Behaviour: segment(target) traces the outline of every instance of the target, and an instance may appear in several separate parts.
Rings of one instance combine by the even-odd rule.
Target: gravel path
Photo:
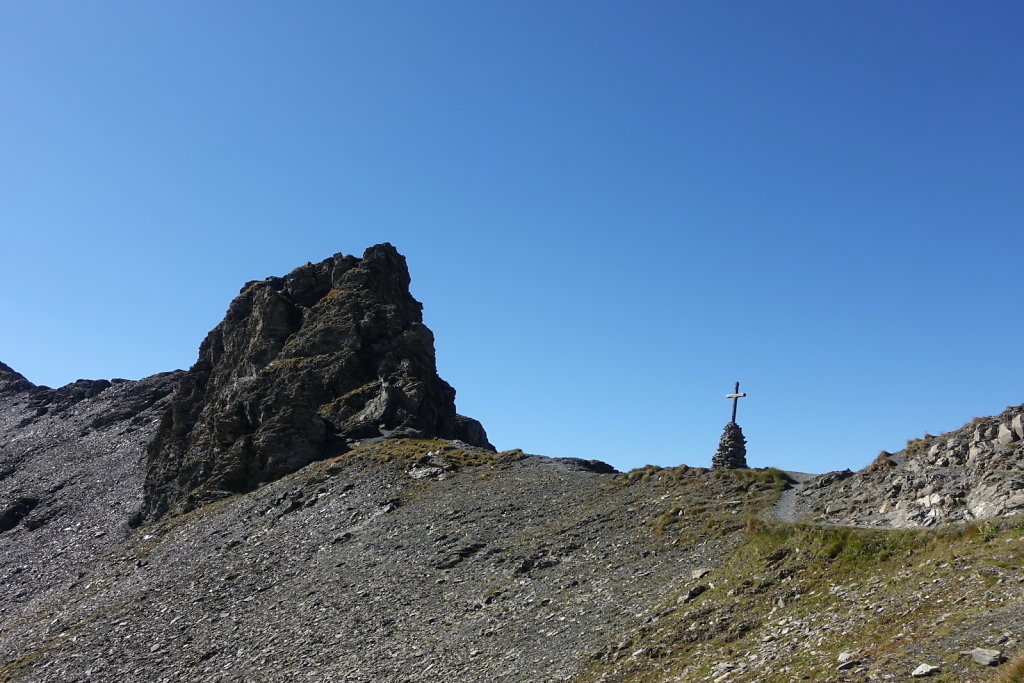
[[[781,493],[772,510],[773,514],[780,520],[789,523],[795,523],[797,520],[796,509],[797,493],[803,489],[806,482],[818,476],[817,474],[789,471],[785,471],[786,475],[795,483],[792,486]]]

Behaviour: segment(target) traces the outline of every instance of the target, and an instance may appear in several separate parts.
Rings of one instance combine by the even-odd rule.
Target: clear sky
[[[459,411],[481,419],[498,448],[605,460],[617,466],[708,464],[730,410],[725,395],[739,379],[750,396],[739,405],[752,465],[812,471],[864,466],[880,451],[1024,401],[1022,262],[1024,251],[1024,7],[1020,2],[779,1],[325,2],[51,0],[0,3],[0,359],[38,383],[56,386],[81,377],[137,377],[193,364],[199,343],[245,281],[283,274],[300,264],[390,240],[409,260],[415,294],[436,337],[439,371],[458,391]]]

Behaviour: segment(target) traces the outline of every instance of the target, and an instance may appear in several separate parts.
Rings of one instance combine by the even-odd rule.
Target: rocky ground
[[[1024,409],[1024,405],[1009,408],[998,416],[976,419],[959,429],[937,437],[929,435],[910,441],[905,450],[895,454],[881,453],[871,466],[857,473],[848,471],[830,473],[808,483],[800,494],[795,513],[799,518],[823,523],[883,528],[910,528],[976,520],[1024,512]]]
[[[959,653],[981,648],[1012,656],[1023,636],[1024,522],[1013,517],[982,527],[913,531],[873,531],[775,523],[770,513],[784,474],[770,470],[643,469],[615,475],[596,463],[488,451],[439,440],[385,440],[307,468],[245,494],[133,531],[121,520],[82,561],[40,574],[45,556],[4,565],[5,576],[21,577],[22,594],[3,593],[0,679],[16,681],[123,680],[332,680],[365,681],[536,680],[823,681],[904,680],[921,664],[938,667],[934,680],[980,680],[992,670]],[[98,540],[92,528],[79,535],[66,526],[16,527],[0,535],[5,549],[38,547],[49,555],[59,539]],[[97,500],[118,489],[98,489]]]
[[[764,508],[773,495],[770,481],[744,482],[704,470],[675,470],[625,475],[597,472],[593,463],[485,451],[439,441],[384,442],[308,468],[252,492],[130,533],[121,546],[109,547],[33,599],[8,600],[1,646],[8,680],[45,681],[92,680],[566,680],[578,677],[601,649],[615,643],[629,625],[649,619],[665,594],[686,590],[695,569],[720,565],[745,517]],[[663,536],[664,528],[686,518],[694,521],[685,538]],[[11,539],[29,545],[27,536],[41,531],[16,528]]]
[[[145,470],[146,448],[163,414],[178,374],[167,373],[137,381],[80,381],[57,390],[33,385],[9,368],[0,364],[0,577],[0,619],[4,619],[34,597],[66,582],[96,557],[121,547],[127,536],[126,520],[140,505]]]
[[[1021,650],[1024,633],[1024,577],[1019,569],[1024,558],[1024,518],[1016,517],[983,528],[953,527],[938,531],[883,531],[791,525],[769,522],[745,535],[723,562],[700,580],[708,588],[689,604],[677,592],[666,596],[655,620],[625,632],[621,646],[606,651],[589,670],[585,680],[616,681],[911,681],[914,671],[928,671],[927,679],[945,681],[994,681],[1007,659]]]

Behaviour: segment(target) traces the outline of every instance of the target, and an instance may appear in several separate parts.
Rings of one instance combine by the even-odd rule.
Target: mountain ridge
[[[794,484],[779,469],[646,467],[623,473],[599,462],[494,450],[480,424],[455,413],[453,389],[436,376],[432,337],[411,294],[404,258],[390,245],[377,245],[358,257],[341,255],[245,286],[207,338],[192,369],[130,380],[80,380],[56,389],[39,386],[0,363],[0,637],[0,681],[175,680],[511,681],[516,680],[839,681],[902,680],[925,664],[947,680],[983,680],[1024,643],[1024,518],[1012,502],[1024,478],[1019,441],[1024,405],[885,456],[860,472],[829,473]],[[773,513],[783,491],[794,523]],[[996,652],[983,661],[958,652]]]

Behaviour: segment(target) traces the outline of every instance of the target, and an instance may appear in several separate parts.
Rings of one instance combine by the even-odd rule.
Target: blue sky
[[[738,379],[750,395],[739,407],[752,465],[812,471],[856,467],[926,431],[941,432],[1024,401],[1020,264],[1024,248],[1024,50],[1020,42],[1024,11],[1017,2],[446,2],[179,2],[61,2],[0,4],[0,321],[0,359],[37,382],[56,386],[81,377],[136,377],[192,364],[199,344],[245,281],[284,273],[301,264],[389,240],[408,257],[416,295],[436,336],[440,372],[458,391],[459,410],[482,420],[497,447],[606,460],[617,466],[708,464],[730,409],[724,396]]]

